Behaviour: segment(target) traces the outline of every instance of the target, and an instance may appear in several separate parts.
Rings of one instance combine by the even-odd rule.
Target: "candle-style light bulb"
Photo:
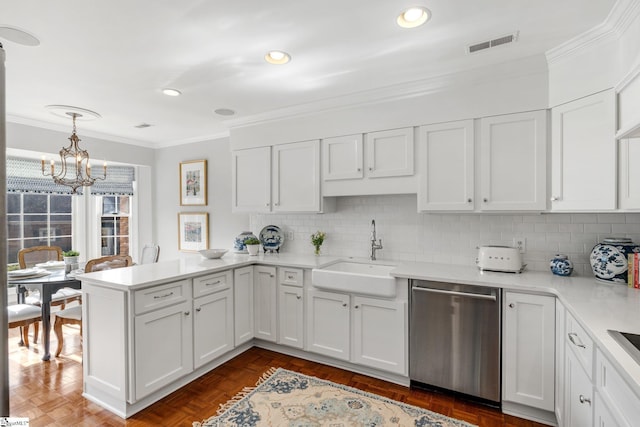
[[[50,162],[51,175],[54,175],[54,161],[53,158]]]

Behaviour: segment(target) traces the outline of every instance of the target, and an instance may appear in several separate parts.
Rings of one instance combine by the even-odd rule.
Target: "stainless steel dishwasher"
[[[500,403],[501,355],[501,289],[487,287],[429,281],[411,280],[410,317],[409,333],[410,337],[409,372],[412,387],[422,387],[451,390],[493,405]]]

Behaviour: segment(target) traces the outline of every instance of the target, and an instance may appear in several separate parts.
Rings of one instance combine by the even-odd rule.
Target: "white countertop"
[[[396,277],[440,281],[498,287],[506,289],[554,295],[590,333],[596,344],[617,368],[626,375],[630,385],[640,397],[640,365],[608,334],[607,329],[640,334],[640,290],[629,288],[625,286],[597,282],[594,277],[559,277],[547,272],[526,272],[519,274],[480,272],[477,267],[414,262],[410,263],[380,260],[378,264],[397,265],[391,274]],[[325,256],[286,254],[265,254],[257,256],[228,253],[219,260],[208,260],[199,256],[79,275],[79,279],[117,289],[130,290],[146,287],[176,279],[182,279],[255,264],[295,267],[309,269],[320,268],[345,258]]]

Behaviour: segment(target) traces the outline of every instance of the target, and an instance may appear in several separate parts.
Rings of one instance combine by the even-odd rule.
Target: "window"
[[[72,200],[70,195],[18,193],[7,193],[7,223],[8,227],[7,252],[7,263],[14,263],[18,262],[17,254],[21,249],[36,246],[59,246],[64,251],[72,249]]]
[[[130,238],[129,233],[130,201],[130,196],[102,196],[101,225],[101,256],[114,255],[118,254],[123,255],[129,255],[129,242]]]

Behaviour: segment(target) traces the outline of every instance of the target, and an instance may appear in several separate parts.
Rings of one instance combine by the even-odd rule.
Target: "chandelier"
[[[103,177],[93,177],[91,174],[91,167],[89,153],[85,150],[80,148],[79,144],[80,140],[76,133],[76,117],[82,117],[82,114],[74,112],[65,113],[73,118],[73,130],[71,136],[69,137],[70,145],[61,149],[59,153],[61,164],[61,169],[56,171],[54,160],[50,160],[50,172],[45,169],[45,160],[42,158],[42,174],[45,176],[51,176],[55,183],[71,187],[74,195],[79,187],[89,186],[93,185],[96,180],[103,180],[106,178],[107,168],[106,161],[103,165]]]

